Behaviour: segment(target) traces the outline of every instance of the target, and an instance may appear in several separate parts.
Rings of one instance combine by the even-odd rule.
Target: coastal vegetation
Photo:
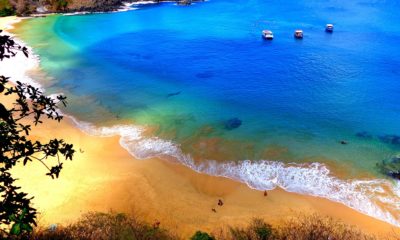
[[[9,1],[10,0],[0,0],[0,17],[8,16],[11,15],[15,14],[15,12],[14,8]]]
[[[170,240],[178,240],[179,238],[166,230],[161,228],[156,224],[149,224],[141,221],[135,216],[112,212],[108,213],[92,212],[83,215],[79,220],[71,224],[64,226],[51,225],[50,228],[38,227],[32,233],[17,237],[16,239],[45,240],[124,240],[157,240],[161,239]]]
[[[191,238],[191,240],[215,240],[215,238],[214,237],[209,235],[208,233],[200,231],[197,231]]]
[[[315,214],[309,214],[299,213],[273,226],[267,223],[264,220],[256,218],[251,221],[246,227],[228,227],[228,231],[220,231],[215,235],[216,239],[227,240],[324,240],[331,239],[332,240],[351,240],[355,239],[360,240],[372,240],[379,239],[374,236],[366,234],[354,227],[332,218]],[[393,236],[387,236],[388,239],[397,239]]]
[[[66,12],[83,11],[110,11],[117,10],[122,4],[122,0],[55,0],[40,0],[36,1],[32,0],[1,0],[0,5],[0,13],[3,16],[11,15],[26,16],[31,14],[52,13]]]
[[[53,98],[45,96],[41,90],[30,85],[18,82],[14,85],[9,83],[9,78],[4,76],[0,76],[0,92],[1,96],[0,111],[0,210],[0,237],[5,238],[11,235],[19,235],[27,232],[31,232],[36,224],[37,211],[32,205],[30,196],[26,193],[20,190],[20,187],[16,185],[12,170],[17,166],[29,164],[30,162],[37,161],[44,165],[47,170],[46,175],[52,178],[58,178],[63,167],[63,161],[72,160],[75,151],[72,144],[68,144],[61,139],[52,139],[47,142],[43,141],[39,141],[30,137],[32,127],[42,123],[44,118],[57,121],[61,121],[63,117],[58,111],[57,104],[60,103],[66,106],[66,97],[59,95]],[[28,57],[28,49],[19,45],[9,36],[5,35],[0,35],[0,61],[13,57],[17,54],[23,54]]]
[[[334,219],[316,214],[299,214],[273,226],[260,219],[256,218],[243,227],[231,226],[224,228],[215,229],[211,234],[203,231],[196,231],[190,238],[190,240],[328,240],[376,240],[380,239],[389,240],[396,240],[400,239],[397,235],[393,234],[386,236],[381,236],[377,237],[363,233],[356,228]],[[112,212],[106,213],[92,212],[83,215],[80,219],[73,223],[68,225],[53,225],[49,227],[37,227],[31,233],[12,238],[15,239],[40,240],[131,240],[157,240],[155,239],[172,240],[185,239],[168,230],[161,228],[162,224],[150,224],[142,221],[135,216]]]
[[[28,16],[32,14],[62,13],[75,12],[104,12],[115,11],[121,8],[124,2],[135,2],[138,0],[130,0],[126,1],[118,0],[0,0],[0,17],[13,15],[22,16]],[[192,0],[175,0],[180,5],[190,5],[192,2]],[[166,0],[144,0],[155,3],[161,2]]]

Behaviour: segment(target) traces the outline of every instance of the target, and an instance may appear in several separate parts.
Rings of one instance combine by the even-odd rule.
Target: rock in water
[[[384,174],[395,179],[396,179],[400,180],[400,156],[395,156],[388,160],[384,160],[380,163],[377,163],[377,166],[380,171]]]
[[[191,5],[192,4],[192,0],[179,0],[178,3],[178,5]]]
[[[210,71],[204,71],[206,72],[197,73],[196,76],[198,78],[200,78],[204,79],[213,77],[213,73]]]
[[[396,135],[383,135],[385,136],[380,136],[379,138],[382,142],[395,145],[400,145],[400,136]]]
[[[242,122],[239,118],[234,118],[227,120],[224,125],[225,125],[225,129],[230,130],[237,128],[241,126]]]
[[[180,94],[182,92],[180,91],[178,92],[176,92],[167,94],[167,98],[175,96]]]
[[[366,131],[364,131],[356,133],[356,136],[360,138],[369,139],[373,138],[372,137],[372,135]]]

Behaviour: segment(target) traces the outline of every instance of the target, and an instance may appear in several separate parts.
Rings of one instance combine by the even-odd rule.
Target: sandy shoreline
[[[4,31],[11,29],[12,29],[12,25],[15,23],[20,21],[20,18],[19,18],[15,16],[11,16],[7,17],[0,17],[0,29],[2,30],[6,30]]]
[[[69,142],[73,143],[76,149],[82,149],[83,153],[77,152],[75,158],[72,162],[65,163],[65,167],[60,178],[56,180],[52,180],[44,175],[45,171],[40,164],[32,164],[27,168],[18,169],[18,175],[24,190],[35,196],[34,202],[40,211],[42,224],[63,223],[72,221],[86,211],[107,211],[111,209],[118,212],[134,213],[150,222],[160,221],[163,226],[185,237],[189,236],[199,229],[210,231],[228,225],[240,225],[248,223],[252,217],[262,217],[273,224],[298,212],[314,212],[340,219],[349,224],[355,225],[367,232],[382,234],[390,231],[395,228],[388,224],[362,214],[341,204],[332,202],[325,199],[286,192],[280,189],[268,191],[268,196],[264,197],[262,192],[250,189],[245,185],[225,178],[209,176],[197,173],[183,166],[156,159],[142,160],[135,160],[119,145],[118,137],[99,137],[89,136],[74,127],[70,120],[66,119],[62,123],[48,122],[34,131],[33,135],[37,138],[46,140],[49,136],[63,138]],[[225,203],[223,207],[217,207],[217,200],[222,198]],[[217,208],[217,213],[212,212],[211,208]]]
[[[41,220],[42,224],[60,223],[72,221],[86,211],[107,211],[111,209],[123,212],[133,212],[150,222],[160,221],[162,226],[171,230],[185,237],[192,235],[198,229],[210,231],[225,225],[236,225],[247,224],[252,217],[261,217],[272,223],[277,222],[281,219],[294,214],[293,211],[316,212],[338,218],[349,224],[355,225],[370,233],[385,233],[394,229],[391,225],[362,214],[343,205],[321,198],[289,193],[279,189],[268,192],[268,197],[264,197],[262,192],[250,189],[246,185],[225,178],[215,177],[197,173],[183,166],[156,159],[142,160],[136,160],[125,150],[119,145],[119,137],[96,137],[87,135],[75,127],[71,120],[67,119],[61,123],[46,122],[45,126],[41,126],[33,133],[35,137],[44,140],[53,137],[63,138],[67,141],[73,143],[76,149],[82,149],[83,153],[78,151],[73,162],[67,162],[59,180],[52,180],[45,176],[45,169],[34,164],[27,168],[21,168],[17,172],[24,190],[35,196],[34,203],[41,213]],[[0,29],[4,29],[19,20],[15,17],[0,18]],[[220,197],[225,203],[223,207],[217,207],[217,201]],[[212,212],[210,208],[217,208],[217,213]]]

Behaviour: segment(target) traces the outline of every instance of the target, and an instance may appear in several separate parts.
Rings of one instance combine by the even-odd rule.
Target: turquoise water
[[[200,164],[216,159],[219,164],[218,170],[201,167],[197,169],[212,174],[222,175],[243,181],[256,188],[271,188],[271,183],[288,190],[330,198],[368,214],[396,224],[399,218],[395,183],[383,182],[355,186],[346,179],[376,180],[384,178],[375,167],[377,162],[394,157],[400,153],[400,143],[386,143],[379,138],[389,134],[400,135],[400,18],[398,1],[294,1],[256,1],[216,0],[183,7],[170,3],[142,6],[138,10],[118,13],[69,16],[55,16],[25,20],[16,32],[40,56],[42,69],[53,79],[42,82],[49,93],[64,92],[69,96],[71,105],[66,111],[81,120],[94,123],[99,127],[129,121],[137,125],[153,127],[153,135],[178,146],[180,151],[162,151],[185,162],[183,156],[195,159]],[[395,189],[387,192],[391,200],[386,200],[383,214],[380,207],[360,206],[365,196],[353,196],[353,191],[359,191],[378,201],[386,188],[375,190],[383,184]],[[296,163],[301,167],[316,170],[301,176],[301,168],[292,176],[292,170],[271,161],[276,177],[265,176],[263,160]],[[261,176],[255,180],[225,168],[234,168],[233,161],[253,160],[257,167],[244,165]],[[328,197],[333,193],[323,191],[325,181],[321,176],[336,184],[332,189],[346,185],[346,197]],[[276,38],[272,41],[261,40],[262,29],[272,29]],[[295,184],[299,172],[299,180],[314,181],[312,186],[304,188]],[[302,28],[305,35],[303,40],[293,39],[293,30]],[[323,28],[329,22],[336,26],[333,34],[326,33]],[[334,174],[324,172],[324,167],[299,163],[324,163]],[[151,145],[157,155],[162,147]],[[357,136],[361,132],[367,132],[368,137]],[[229,127],[230,121],[238,124]],[[348,144],[339,144],[344,139]]]

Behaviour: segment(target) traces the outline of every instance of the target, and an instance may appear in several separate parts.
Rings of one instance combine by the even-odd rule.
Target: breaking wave
[[[229,178],[246,184],[251,188],[259,190],[271,190],[279,187],[287,191],[325,198],[345,205],[362,213],[400,227],[400,187],[399,182],[393,182],[383,179],[373,179],[361,180],[353,179],[343,180],[334,176],[324,163],[294,163],[286,164],[282,162],[265,160],[253,161],[248,160],[222,163],[211,160],[196,163],[189,154],[183,153],[178,144],[155,137],[142,137],[143,127],[131,125],[118,125],[111,127],[96,127],[89,123],[79,121],[71,117],[76,125],[88,134],[98,136],[120,136],[120,144],[132,155],[138,159],[143,159],[156,157],[172,159],[200,173]]]

